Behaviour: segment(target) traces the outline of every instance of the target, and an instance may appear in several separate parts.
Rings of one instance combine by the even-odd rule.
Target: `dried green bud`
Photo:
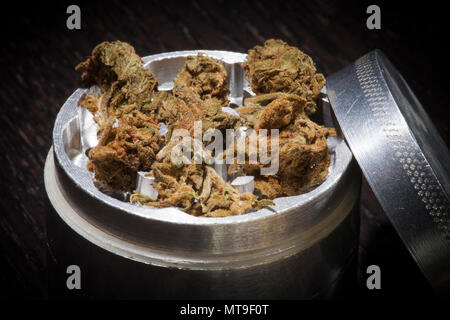
[[[228,103],[227,95],[230,93],[227,83],[227,74],[224,66],[220,63],[200,53],[196,56],[188,56],[184,65],[174,81],[174,92],[176,96],[189,99],[189,96],[193,94],[197,95],[201,100],[210,99],[216,99],[223,105]]]
[[[91,171],[95,173],[95,179],[101,182],[113,190],[131,191],[135,186],[137,171],[149,171],[155,159],[158,152],[163,144],[163,140],[159,133],[159,127],[152,116],[148,116],[135,110],[134,112],[119,119],[117,127],[105,131],[98,145],[90,150],[89,157],[91,161],[89,166]]]
[[[144,68],[141,58],[136,54],[133,47],[124,42],[118,41],[112,42],[103,42],[95,47],[92,52],[92,56],[85,61],[76,66],[76,70],[82,71],[82,81],[85,87],[96,85],[100,87],[104,96],[104,107],[102,111],[108,113],[108,118],[113,117],[120,117],[123,113],[128,113],[134,110],[139,110],[147,104],[151,102],[152,95],[157,86],[157,82],[156,78],[152,72]]]
[[[316,68],[311,57],[295,47],[291,46],[280,40],[269,39],[265,42],[263,46],[256,46],[248,52],[248,59],[244,66],[244,68],[251,84],[252,90],[257,93],[261,93],[284,92],[297,94],[309,100],[315,99],[326,82],[323,75],[316,72]]]

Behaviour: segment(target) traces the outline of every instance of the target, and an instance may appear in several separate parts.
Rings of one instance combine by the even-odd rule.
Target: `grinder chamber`
[[[274,199],[276,205],[243,215],[220,218],[193,217],[175,208],[160,209],[137,206],[125,201],[123,194],[106,192],[98,188],[92,180],[93,176],[86,168],[88,149],[96,144],[92,136],[93,129],[87,114],[76,104],[86,89],[78,89],[68,99],[58,114],[53,131],[53,146],[48,155],[45,168],[45,183],[48,195],[55,210],[48,216],[48,237],[51,248],[49,258],[52,266],[49,272],[50,296],[117,298],[203,298],[211,299],[256,298],[312,298],[329,297],[338,291],[344,274],[354,260],[357,244],[359,224],[357,212],[360,186],[360,172],[342,136],[328,138],[331,162],[327,179],[310,192],[297,196]],[[154,55],[143,58],[145,64],[157,77],[160,90],[170,90],[172,81],[188,56],[202,52],[213,58],[222,60],[228,73],[230,91],[230,107],[241,104],[243,99],[252,95],[241,65],[245,60],[245,54],[231,52],[202,50],[173,52]],[[70,291],[66,286],[68,265],[79,265],[81,272],[82,290]],[[320,104],[314,120],[329,127],[337,127],[328,104]]]

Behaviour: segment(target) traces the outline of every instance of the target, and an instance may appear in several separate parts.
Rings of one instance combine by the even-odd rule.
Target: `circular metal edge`
[[[218,270],[241,269],[269,263],[292,256],[315,245],[336,229],[347,217],[349,212],[345,210],[336,210],[330,215],[305,233],[301,234],[301,240],[297,239],[286,246],[270,252],[266,252],[261,255],[261,251],[254,252],[250,255],[222,256],[213,256],[208,259],[204,256],[194,258],[190,256],[181,257],[162,252],[106,231],[88,221],[67,200],[61,189],[55,165],[53,146],[47,154],[44,170],[44,180],[46,191],[51,203],[62,220],[81,236],[96,245],[110,252],[128,259],[157,266],[181,269],[198,270]]]
[[[331,105],[348,144],[354,155],[362,171],[378,200],[412,256],[437,293],[446,296],[450,294],[450,254],[449,219],[450,213],[447,196],[426,158],[391,92],[383,71],[383,61],[389,61],[381,51],[375,50],[327,78],[327,92]],[[431,204],[437,200],[443,205],[443,219],[436,217]],[[398,72],[394,68],[391,72]],[[421,112],[425,113],[420,105]]]

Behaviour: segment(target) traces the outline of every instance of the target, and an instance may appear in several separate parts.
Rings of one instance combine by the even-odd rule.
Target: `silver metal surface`
[[[241,193],[245,193],[248,192],[253,193],[254,191],[254,176],[240,176],[236,178],[230,183]]]
[[[373,51],[359,59],[353,64],[327,78],[327,89],[330,102],[340,126],[351,149],[373,191],[405,244],[423,272],[437,292],[445,295],[450,293],[450,208],[449,204],[450,178],[450,153],[420,104],[403,78],[383,54],[379,51]]]
[[[232,115],[237,116],[239,117],[239,113],[232,108],[228,107],[222,107],[222,111],[223,111]]]
[[[144,172],[140,171],[142,172],[138,172],[136,187],[136,190],[140,192],[140,193],[149,197],[153,200],[156,201],[158,196],[158,192],[153,186],[154,181],[155,183],[155,178],[153,177],[147,176],[148,172]]]
[[[126,196],[118,194],[108,194],[93,183],[93,175],[84,167],[87,161],[86,150],[82,147],[78,100],[87,90],[77,89],[62,107],[56,119],[53,134],[53,157],[48,158],[46,168],[46,186],[50,199],[61,217],[72,229],[96,245],[123,257],[157,266],[172,267],[183,270],[199,270],[210,286],[217,286],[217,292],[231,292],[239,287],[246,292],[252,292],[250,280],[266,288],[278,288],[281,294],[283,285],[294,286],[301,297],[311,297],[331,286],[338,278],[349,257],[356,247],[358,229],[355,225],[355,211],[359,198],[360,176],[351,153],[342,137],[335,137],[328,139],[331,163],[326,181],[308,193],[296,196],[275,199],[275,206],[242,215],[219,218],[194,217],[174,207],[161,209],[137,206],[125,201]],[[146,67],[154,72],[161,87],[171,88],[173,79],[188,55],[195,55],[200,51],[182,51],[155,55],[143,58]],[[234,76],[229,78],[232,101],[242,101],[243,97],[253,95],[243,75],[241,64],[246,58],[244,54],[220,51],[201,51],[211,57],[222,60],[228,70],[234,70]],[[316,116],[327,126],[336,126],[325,105]],[[298,272],[291,276],[299,283],[292,284],[288,278],[281,280],[280,276],[286,268]],[[233,280],[226,288],[222,287],[225,279]],[[262,285],[263,278],[267,283]]]

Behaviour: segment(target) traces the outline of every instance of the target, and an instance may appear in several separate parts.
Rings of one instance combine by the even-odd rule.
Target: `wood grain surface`
[[[374,48],[382,49],[401,72],[426,109],[444,140],[449,144],[449,116],[444,68],[449,64],[440,40],[448,38],[444,14],[437,4],[417,8],[413,2],[399,4],[379,3],[382,14],[382,30],[367,30],[366,25],[368,1],[178,1],[166,0],[161,1],[75,1],[81,8],[81,30],[67,30],[66,25],[68,2],[28,4],[16,3],[11,10],[2,10],[0,60],[1,79],[0,90],[0,189],[0,284],[2,297],[47,298],[47,259],[46,216],[52,209],[46,196],[43,180],[43,168],[46,155],[51,145],[53,123],[60,107],[71,93],[80,86],[80,76],[73,67],[88,56],[95,45],[102,41],[119,39],[131,43],[140,56],[174,50],[207,49],[227,50],[243,52],[269,38],[279,38],[299,47],[312,56],[321,72],[328,76]],[[367,185],[363,183],[361,199],[361,234],[358,277],[350,278],[348,297],[433,296],[430,289],[390,224]],[[383,272],[383,290],[375,293],[365,289],[366,267],[370,264],[379,264]]]

